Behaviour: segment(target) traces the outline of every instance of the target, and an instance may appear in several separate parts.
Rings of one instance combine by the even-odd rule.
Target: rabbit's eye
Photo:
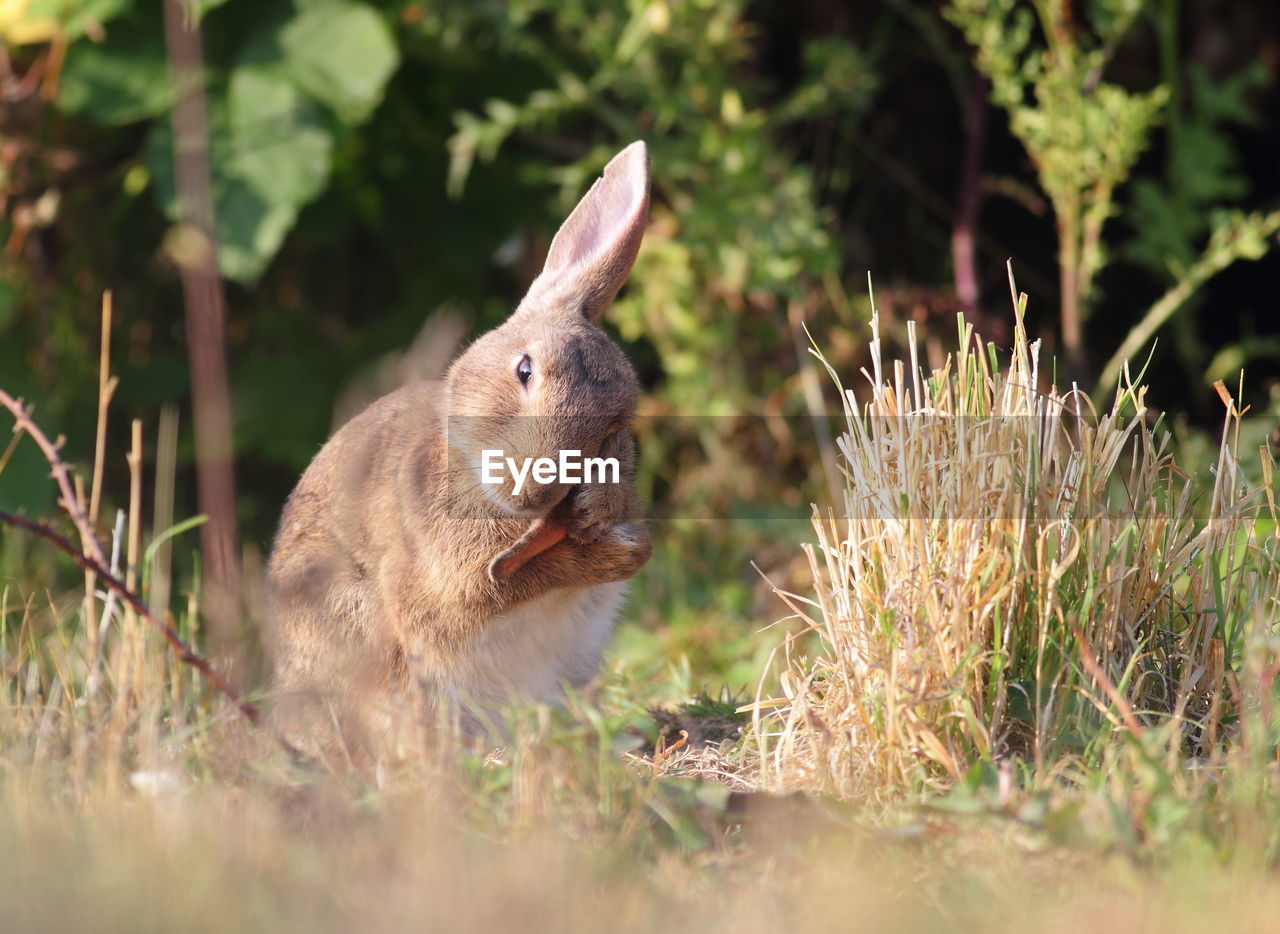
[[[532,362],[530,356],[525,353],[520,360],[516,369],[516,375],[522,385],[527,385],[533,374]]]

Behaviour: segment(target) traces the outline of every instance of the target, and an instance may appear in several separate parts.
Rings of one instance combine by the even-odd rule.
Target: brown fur
[[[370,726],[407,709],[415,718],[445,699],[487,708],[514,694],[549,692],[560,679],[581,684],[594,670],[609,623],[597,618],[617,604],[620,583],[634,575],[649,557],[650,544],[634,489],[635,449],[627,427],[634,414],[638,387],[630,363],[596,323],[630,271],[642,236],[648,201],[648,154],[639,142],[617,156],[557,233],[543,271],[508,322],[479,339],[450,368],[444,381],[413,384],[380,399],[338,431],[314,459],[288,500],[269,564],[271,643],[285,723],[302,743],[335,719],[344,730],[355,723],[364,739]],[[575,485],[527,483],[517,498],[510,483],[482,487],[473,465],[485,447],[516,457],[556,456],[561,449],[578,449],[586,456],[616,456],[623,465],[623,482]],[[490,578],[489,564],[555,508],[571,533],[499,581]],[[524,354],[533,362],[533,377],[525,387],[515,375]]]

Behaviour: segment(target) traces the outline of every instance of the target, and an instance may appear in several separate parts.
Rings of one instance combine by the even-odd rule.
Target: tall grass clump
[[[1279,591],[1274,548],[1258,524],[1274,514],[1269,453],[1262,449],[1264,482],[1249,488],[1239,458],[1241,411],[1220,384],[1226,414],[1211,485],[1179,469],[1169,433],[1148,406],[1145,389],[1126,377],[1104,408],[1075,388],[1060,390],[1048,380],[1038,341],[1029,341],[1024,325],[1025,296],[1015,295],[1015,338],[1007,354],[980,339],[960,317],[958,348],[929,375],[919,365],[914,331],[908,331],[908,361],[884,361],[876,318],[872,322],[870,390],[865,400],[840,386],[845,420],[838,444],[842,484],[831,506],[813,508],[816,543],[806,547],[816,596],[782,595],[807,626],[778,647],[774,668],[784,696],[752,705],[765,783],[850,794],[947,786],[982,761],[1016,763],[1033,781],[1099,766],[1118,737],[1158,737],[1168,755],[1202,758],[1229,745],[1242,713],[1238,678],[1254,636],[1270,631]]]

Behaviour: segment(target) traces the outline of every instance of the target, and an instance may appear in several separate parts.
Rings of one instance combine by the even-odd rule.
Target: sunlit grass
[[[1275,742],[1269,707],[1280,588],[1270,453],[1240,445],[1241,414],[1222,386],[1225,422],[1206,488],[1175,463],[1170,436],[1148,410],[1145,391],[1134,378],[1101,405],[1075,390],[1047,386],[1038,349],[1022,327],[1025,297],[1018,301],[1014,344],[1007,354],[981,341],[961,319],[958,349],[931,375],[918,367],[913,335],[907,361],[884,361],[875,337],[867,400],[842,387],[845,411],[838,508],[814,509],[815,546],[807,547],[815,593],[782,595],[805,623],[804,637],[781,644],[775,666],[781,694],[754,705],[762,781],[773,786],[875,798],[950,788],[980,763],[1002,763],[1016,785],[1081,784],[1116,767],[1116,748],[1137,747],[1176,773],[1192,764],[1213,774],[1238,763],[1249,728],[1256,730],[1251,768],[1265,766]],[[1175,783],[1186,800],[1205,787],[1192,781]],[[1240,465],[1245,457],[1254,459],[1251,483]]]

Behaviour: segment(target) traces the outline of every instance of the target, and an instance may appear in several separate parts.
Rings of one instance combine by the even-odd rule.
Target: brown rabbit
[[[424,714],[444,702],[482,714],[510,697],[552,698],[564,682],[580,686],[595,673],[627,584],[650,556],[650,543],[634,488],[635,448],[628,429],[637,403],[637,377],[622,351],[597,324],[625,280],[641,244],[648,207],[649,170],[646,146],[637,141],[614,157],[556,234],[541,273],[509,320],[477,341],[452,364],[443,381],[413,384],[385,396],[341,428],[318,453],[287,502],[269,564],[270,643],[283,718],[294,738],[309,746],[307,733],[333,723],[364,728],[385,720],[368,712]],[[529,475],[519,490],[512,470],[485,474],[485,452],[497,450],[518,463],[567,451],[616,460],[619,472],[578,484],[559,477],[542,484]]]

